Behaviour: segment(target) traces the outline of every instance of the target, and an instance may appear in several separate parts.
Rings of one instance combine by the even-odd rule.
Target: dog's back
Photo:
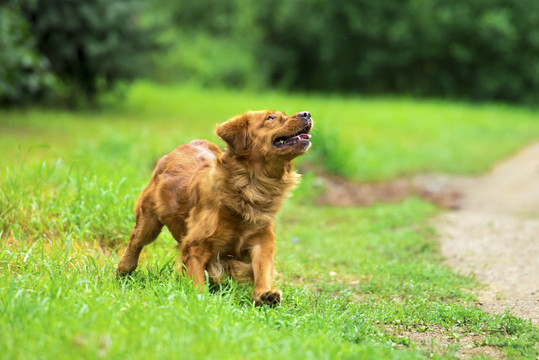
[[[179,146],[169,154],[162,157],[158,162],[148,185],[141,194],[136,205],[136,212],[153,213],[162,225],[166,225],[179,243],[185,231],[185,220],[189,213],[194,196],[192,182],[195,175],[212,165],[217,157],[222,156],[222,152],[217,145],[205,140],[194,140],[187,144]]]

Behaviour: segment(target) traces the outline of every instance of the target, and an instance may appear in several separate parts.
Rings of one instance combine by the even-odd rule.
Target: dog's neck
[[[240,168],[244,170],[243,172],[248,173],[250,179],[266,179],[272,181],[286,181],[292,172],[292,161],[283,159],[275,159],[271,161],[267,160],[262,154],[254,154],[254,156],[245,156],[241,154],[237,154],[227,149],[218,162],[224,165],[222,168],[226,171],[233,168],[239,170]]]
[[[292,170],[291,162],[274,163],[271,167],[263,161],[246,158],[225,152],[217,162],[216,173],[220,181],[220,192],[232,195],[223,197],[224,205],[239,213],[249,222],[271,222],[274,214],[278,212],[284,200],[300,179],[300,175]]]

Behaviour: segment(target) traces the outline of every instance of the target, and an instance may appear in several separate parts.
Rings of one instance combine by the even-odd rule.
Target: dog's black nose
[[[311,114],[307,111],[302,111],[297,114],[298,117],[302,118],[307,119],[311,118]]]

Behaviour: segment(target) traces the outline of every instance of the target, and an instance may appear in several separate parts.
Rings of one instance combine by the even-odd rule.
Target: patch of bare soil
[[[365,184],[348,182],[337,177],[325,175],[320,176],[325,186],[325,191],[318,199],[318,203],[342,206],[367,206],[377,201],[396,202],[410,195],[416,195],[452,211],[440,215],[433,223],[439,234],[442,252],[448,264],[465,274],[472,274],[480,281],[486,284],[486,288],[478,292],[478,306],[491,313],[503,313],[508,309],[515,315],[525,319],[530,319],[534,325],[539,326],[539,144],[535,144],[497,166],[489,173],[480,177],[459,177],[440,175],[424,175],[377,184]],[[411,331],[399,334],[426,348],[431,347],[438,353],[445,347],[444,353],[454,350],[455,337],[451,337],[441,330],[439,331]],[[500,350],[489,346],[481,346],[473,336],[463,336],[459,341],[457,356],[464,358],[480,355],[496,359],[505,357]]]
[[[457,186],[463,195],[459,205],[460,211],[443,214],[434,222],[440,234],[442,250],[449,264],[465,273],[474,274],[477,279],[489,285],[488,289],[479,293],[479,305],[489,312],[502,313],[508,308],[514,314],[525,319],[530,319],[534,325],[539,325],[539,143],[524,150],[514,157],[498,165],[488,174],[479,178],[461,179],[453,182],[453,186]]]
[[[347,181],[335,176],[324,174],[319,175],[325,190],[317,200],[318,205],[355,206],[368,206],[377,201],[397,202],[412,194],[453,211],[443,214],[433,222],[440,235],[442,253],[447,259],[448,264],[466,274],[474,274],[479,281],[488,284],[488,288],[478,294],[479,304],[486,312],[502,313],[508,308],[514,314],[525,319],[530,319],[535,325],[539,325],[539,143],[526,149],[514,157],[496,166],[489,174],[479,177],[462,177],[428,174],[381,183],[367,184]]]
[[[397,179],[392,181],[376,183],[362,183],[352,181],[333,175],[317,171],[316,172],[324,186],[324,191],[317,199],[317,205],[348,206],[368,206],[378,201],[394,203],[392,202],[398,202],[411,195],[415,195],[434,203],[439,206],[450,209],[456,209],[459,205],[462,195],[458,189],[450,185],[447,177],[431,175]]]

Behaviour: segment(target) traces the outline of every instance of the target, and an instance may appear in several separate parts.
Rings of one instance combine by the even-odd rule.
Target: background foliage
[[[43,98],[43,93],[51,94],[52,74],[58,79],[52,95],[71,100],[82,97],[92,101],[98,93],[110,89],[118,82],[149,74],[161,82],[191,81],[208,86],[250,88],[279,87],[285,90],[384,93],[457,98],[479,101],[498,101],[535,104],[539,96],[539,2],[532,0],[404,0],[374,1],[370,0],[336,1],[308,0],[276,1],[235,0],[224,2],[213,0],[188,1],[138,0],[115,2],[100,0],[73,2],[58,0],[12,0],[0,8],[2,56],[2,69],[0,73],[0,98],[3,103],[19,103]],[[168,51],[157,53],[158,43]],[[156,63],[149,66],[150,55]]]
[[[0,53],[0,104],[13,103],[25,103],[42,99],[46,90],[50,89],[55,84],[55,78],[51,71],[49,60],[36,50],[34,39],[31,34],[27,23],[20,12],[13,8],[7,7],[0,7]]]
[[[82,101],[93,102],[97,94],[111,89],[119,82],[132,79],[143,74],[143,70],[148,68],[148,54],[157,48],[155,41],[155,29],[144,25],[140,17],[144,9],[140,0],[130,0],[118,2],[112,2],[105,0],[91,0],[82,2],[57,0],[12,0],[1,8],[2,31],[0,37],[1,42],[7,44],[7,50],[3,51],[2,60],[6,59],[6,65],[0,75],[0,99],[6,104],[18,104],[43,100],[43,93],[46,89],[52,97],[73,106]],[[49,73],[53,73],[59,81],[53,82]]]
[[[205,83],[217,82],[227,86],[236,86],[248,83],[278,86],[291,90],[356,91],[367,93],[401,93],[415,95],[532,103],[537,101],[539,92],[539,2],[532,0],[515,1],[503,0],[481,0],[472,2],[463,0],[390,0],[381,2],[368,0],[337,1],[306,0],[261,2],[250,0],[239,0],[223,3],[213,0],[193,2],[182,0],[170,3],[157,0],[161,9],[168,12],[169,19],[183,41],[174,52],[188,54],[174,66],[167,64],[167,69],[174,69],[178,78],[190,76]],[[214,59],[213,73],[196,70],[201,59],[206,61]],[[199,37],[212,38],[214,47],[204,47]],[[223,50],[228,43],[235,44],[230,51]]]

